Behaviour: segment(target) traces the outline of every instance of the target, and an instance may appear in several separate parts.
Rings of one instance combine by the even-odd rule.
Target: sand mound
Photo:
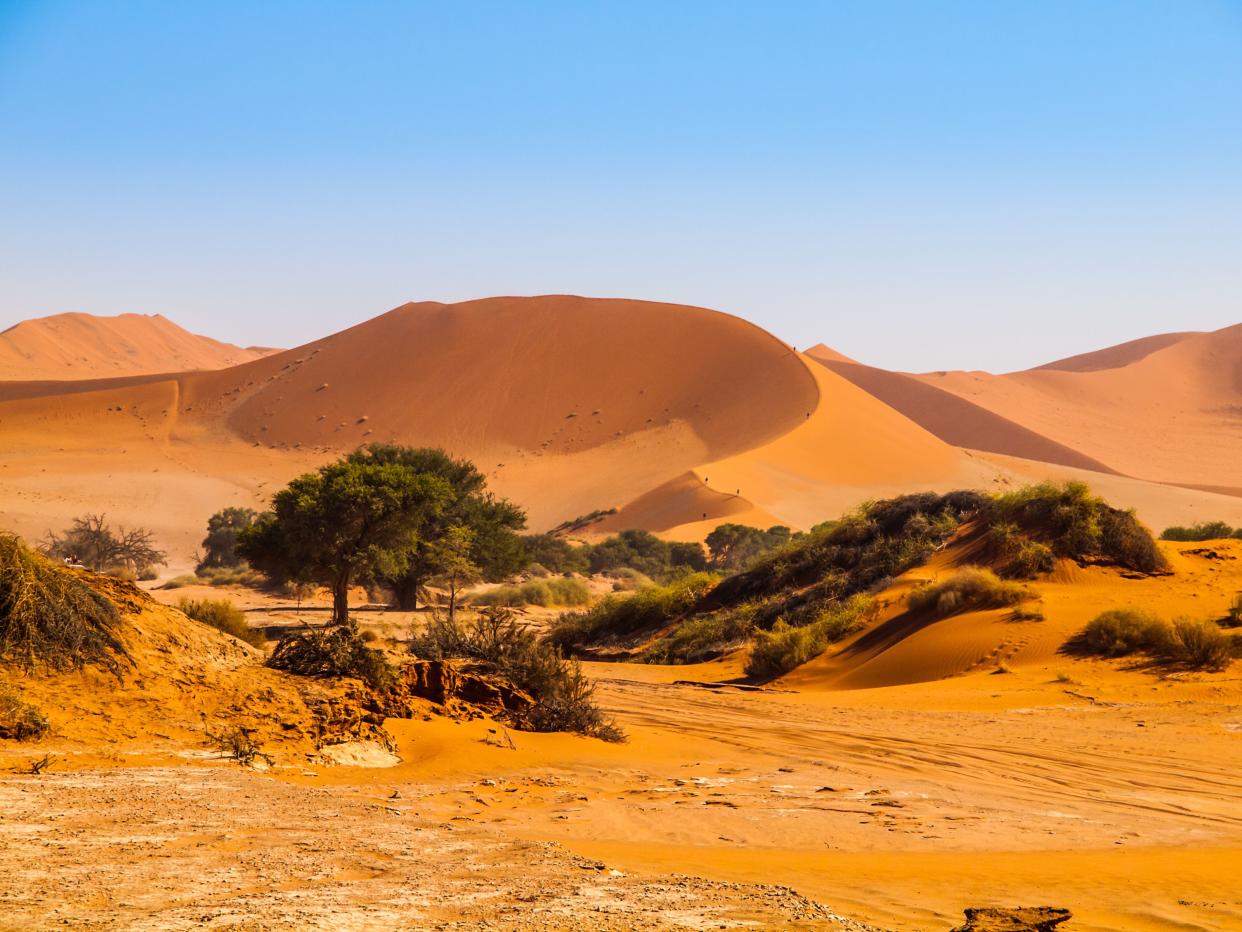
[[[948,392],[1128,476],[1242,495],[1238,464],[1242,459],[1242,324],[1210,333],[1172,334],[1127,344],[1037,369],[998,376],[975,372],[934,373],[917,377],[926,383]],[[978,447],[1008,453],[995,445]]]
[[[259,348],[245,349],[190,333],[160,315],[122,314],[111,318],[80,313],[67,313],[20,322],[0,333],[0,380],[70,380],[138,374],[217,369],[238,365],[272,352]]]

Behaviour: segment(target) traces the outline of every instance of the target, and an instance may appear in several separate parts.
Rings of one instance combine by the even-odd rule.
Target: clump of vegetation
[[[128,663],[129,653],[115,631],[121,618],[116,606],[77,575],[28,548],[12,535],[0,534],[0,660],[31,670],[44,667],[60,671],[80,668],[87,664],[99,665],[120,678],[123,664]]]
[[[523,583],[514,585],[504,585],[472,595],[470,600],[474,605],[485,606],[521,607],[529,605],[544,607],[560,606],[573,607],[587,605],[590,600],[590,592],[584,580],[570,577],[549,577],[529,580]]]
[[[1046,482],[996,496],[987,511],[992,539],[1011,563],[1001,570],[1005,575],[1022,576],[1044,565],[1051,566],[1045,554],[1023,549],[1030,541],[1044,545],[1056,556],[1082,561],[1098,561],[1145,573],[1168,572],[1168,563],[1148,530],[1138,521],[1133,512],[1113,508],[1090,492],[1088,486],[1080,482],[1055,483]]]
[[[765,530],[734,523],[725,523],[716,528],[704,539],[710,554],[709,565],[713,569],[729,572],[736,572],[744,569],[764,554],[786,545],[797,536],[787,526],[774,526]]]
[[[623,637],[637,632],[660,627],[690,610],[720,579],[709,573],[695,573],[675,580],[664,586],[649,586],[628,595],[617,594],[608,596],[585,612],[562,615],[549,634],[549,640],[561,648],[578,648],[608,638]]]
[[[434,659],[467,659],[502,677],[532,697],[534,706],[510,722],[516,727],[541,732],[569,731],[612,741],[624,741],[624,735],[614,722],[606,717],[594,701],[594,689],[576,661],[565,658],[555,646],[539,640],[533,632],[518,623],[512,611],[503,607],[484,608],[472,625],[464,627],[446,616],[436,616],[424,632],[411,641],[410,648],[416,656]]]
[[[208,586],[219,588],[237,586],[235,587],[257,588],[263,586],[267,581],[264,575],[245,565],[201,568],[194,574],[179,575],[163,583],[159,588],[166,590],[174,590],[191,586]]]
[[[245,561],[237,550],[238,537],[244,529],[254,524],[259,514],[253,509],[242,507],[227,507],[215,513],[208,519],[207,533],[202,543],[204,554],[195,570],[201,575],[207,570],[220,569],[237,569],[245,566]]]
[[[1237,627],[1242,625],[1242,593],[1238,593],[1231,604],[1226,611],[1226,624],[1231,627]]]
[[[612,581],[612,588],[614,592],[620,592],[635,591],[656,585],[655,581],[637,570],[627,567],[622,567],[610,571],[604,575]]]
[[[45,715],[35,706],[24,701],[14,688],[8,682],[0,681],[0,739],[21,741],[39,739],[51,729]]]
[[[245,767],[253,767],[258,760],[262,760],[269,766],[274,765],[274,759],[262,751],[247,730],[238,725],[223,732],[215,733],[206,728],[205,733],[210,744],[218,751],[226,757]]]
[[[802,626],[791,626],[782,617],[768,630],[756,630],[753,645],[744,669],[748,676],[763,679],[770,679],[785,674],[824,652],[828,646],[863,626],[876,610],[874,599],[865,595],[855,595],[843,603],[829,607],[820,613],[816,619]]]
[[[913,612],[929,613],[942,617],[966,611],[1005,607],[1015,605],[1032,597],[1030,591],[1015,583],[1002,580],[991,570],[975,566],[966,566],[957,570],[950,576],[937,582],[921,585],[910,592],[907,599],[908,608]]]
[[[1162,540],[1181,542],[1198,542],[1231,538],[1242,539],[1242,528],[1234,528],[1222,521],[1199,522],[1190,526],[1172,526],[1165,529],[1160,536]]]
[[[381,650],[368,647],[354,624],[343,624],[285,636],[281,639],[266,662],[267,666],[301,676],[349,676],[361,679],[378,692],[388,691],[396,683],[396,672]]]
[[[735,609],[690,618],[646,649],[638,658],[643,662],[659,664],[676,663],[692,664],[715,659],[730,650],[746,646],[755,631],[754,622],[755,605],[743,605]]]
[[[183,598],[178,601],[178,609],[190,618],[208,625],[254,646],[260,648],[265,647],[265,639],[262,633],[246,623],[246,615],[231,602],[223,599],[210,599],[194,600]]]
[[[71,526],[59,535],[49,532],[42,548],[50,557],[78,563],[96,572],[104,572],[130,579],[141,579],[155,578],[155,567],[166,563],[166,554],[155,547],[153,531],[140,527],[131,529],[120,527],[114,530],[107,524],[105,514],[88,514],[74,519]]]
[[[1196,669],[1219,670],[1229,665],[1239,645],[1215,623],[1199,619],[1180,618],[1171,623],[1149,612],[1132,609],[1113,609],[1100,614],[1066,645],[1068,651],[1092,656],[1119,657],[1142,654],[1156,661],[1180,664]]]

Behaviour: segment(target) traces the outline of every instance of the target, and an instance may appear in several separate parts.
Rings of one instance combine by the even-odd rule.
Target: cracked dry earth
[[[385,930],[414,928],[603,929],[782,927],[794,929],[867,929],[784,887],[720,882],[681,876],[639,878],[574,855],[552,842],[505,839],[465,822],[445,822],[418,816],[418,799],[391,799],[353,789],[294,786],[253,773],[219,767],[174,767],[50,773],[0,778],[0,929],[86,929]]]

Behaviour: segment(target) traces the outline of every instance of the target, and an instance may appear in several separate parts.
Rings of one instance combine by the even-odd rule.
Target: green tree
[[[528,562],[525,545],[517,532],[525,528],[526,516],[520,507],[489,492],[486,486],[486,477],[468,460],[453,458],[443,450],[432,448],[413,448],[382,444],[373,444],[350,455],[349,462],[361,464],[394,464],[442,481],[450,491],[444,507],[437,512],[427,514],[418,532],[418,540],[404,565],[396,571],[384,570],[377,573],[374,579],[391,587],[397,606],[406,611],[416,610],[420,592],[428,581],[443,574],[446,551],[437,544],[453,526],[465,528],[471,532],[469,558],[477,566],[482,580],[498,581],[522,569]]]
[[[523,539],[528,565],[537,563],[553,573],[589,572],[589,561],[587,555],[587,548],[575,546],[563,538],[551,533],[526,535]]]
[[[727,523],[719,526],[704,539],[711,554],[711,564],[713,568],[732,571],[745,569],[751,562],[764,553],[789,542],[792,538],[791,530],[784,526],[775,526],[765,530],[735,523]]]
[[[333,623],[348,624],[348,589],[361,579],[402,575],[424,541],[421,531],[434,523],[452,499],[452,491],[445,480],[394,462],[356,461],[352,457],[298,477],[273,497],[272,509],[239,533],[237,552],[255,567],[279,581],[315,582],[329,587],[333,594]]]
[[[196,569],[200,570],[215,567],[231,567],[240,565],[243,561],[237,550],[237,543],[240,532],[254,523],[259,515],[254,509],[243,507],[227,507],[213,514],[208,520],[206,537],[202,541],[204,556]]]
[[[474,533],[470,528],[453,524],[431,547],[437,568],[436,579],[449,590],[449,620],[455,621],[459,589],[481,580],[483,571],[473,560]]]

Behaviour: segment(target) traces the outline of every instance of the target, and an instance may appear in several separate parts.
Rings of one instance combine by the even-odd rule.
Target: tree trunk
[[[348,610],[348,600],[349,578],[348,574],[342,574],[336,578],[333,588],[333,608],[332,623],[344,625],[349,623]]]
[[[455,615],[457,595],[457,588],[455,580],[450,579],[449,584],[450,595],[449,608],[449,619],[450,623],[455,622]]]
[[[394,597],[398,608],[403,611],[416,611],[418,606],[418,592],[422,582],[417,576],[407,575],[395,581],[392,585]]]

